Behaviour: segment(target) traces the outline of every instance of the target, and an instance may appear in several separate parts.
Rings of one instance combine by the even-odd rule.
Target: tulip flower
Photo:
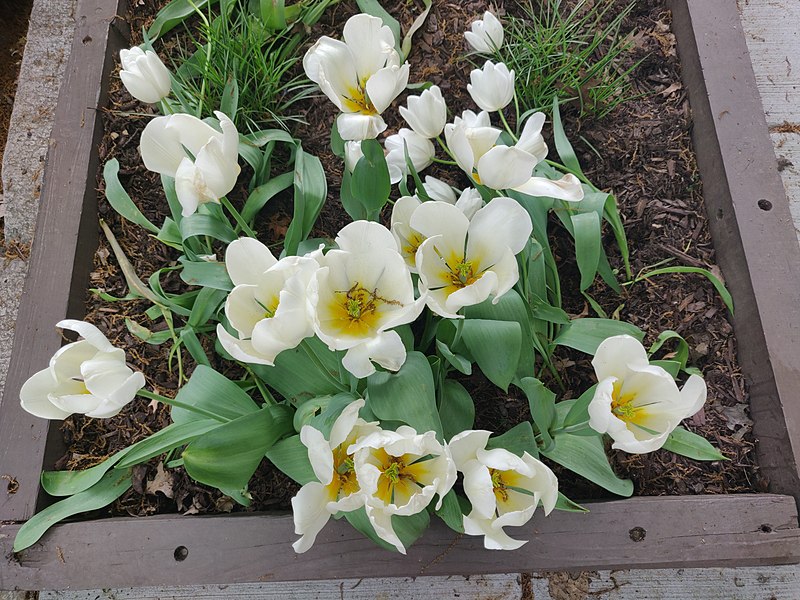
[[[360,141],[347,141],[344,145],[344,155],[345,165],[349,172],[353,173],[358,162],[364,156]]]
[[[534,113],[526,121],[519,139],[514,146],[494,145],[501,131],[488,126],[489,116],[485,111],[476,115],[472,114],[460,119],[456,119],[445,127],[447,142],[459,166],[478,183],[496,190],[514,190],[533,196],[543,196],[569,201],[581,201],[584,195],[580,179],[568,173],[558,180],[532,176],[534,168],[547,157],[548,149],[541,132],[545,119],[544,113]],[[475,125],[469,126],[470,121]]]
[[[320,266],[313,256],[321,256],[318,252],[306,257],[290,256],[277,261],[265,245],[253,238],[241,238],[229,244],[225,256],[225,265],[234,286],[225,303],[225,314],[238,336],[231,335],[220,323],[217,327],[217,336],[224,349],[234,358],[243,362],[267,365],[273,365],[279,352],[296,347],[302,340],[314,334],[312,318],[307,307],[307,289],[311,278]]]
[[[476,52],[487,54],[491,54],[498,50],[502,45],[504,40],[504,33],[502,25],[493,13],[486,11],[481,19],[474,20],[471,26],[471,31],[466,31],[464,34],[465,39]]]
[[[369,423],[358,417],[358,412],[365,404],[364,400],[359,399],[346,406],[332,426],[328,441],[317,428],[305,424],[300,431],[300,440],[308,450],[308,458],[317,480],[305,484],[291,501],[296,534],[303,536],[292,545],[297,554],[307,551],[313,544],[317,536],[332,515],[357,509],[364,505],[366,497],[362,492],[353,465],[353,454],[348,450],[358,439],[381,430],[376,423]]]
[[[125,352],[113,346],[98,328],[89,323],[73,320],[62,320],[55,326],[77,332],[83,339],[66,345],[59,349],[51,359],[49,367],[34,374],[24,383],[20,391],[20,400],[22,408],[35,416],[47,419],[64,419],[75,412],[94,418],[108,418],[117,415],[125,405],[132,401],[136,394],[146,383],[142,372],[135,372],[126,365]]]
[[[503,63],[495,64],[491,61],[486,61],[482,69],[474,69],[470,74],[471,83],[467,84],[467,89],[474,102],[483,110],[489,112],[494,112],[502,110],[513,100],[514,94],[515,73]]]
[[[340,136],[345,140],[373,139],[386,129],[386,124],[380,115],[405,88],[408,82],[409,64],[400,65],[400,57],[395,49],[395,40],[390,28],[382,24],[382,19],[365,14],[356,14],[348,20],[343,28],[343,42],[323,35],[306,53],[303,62],[305,73],[337,107],[342,112],[337,119],[337,125]]]
[[[191,216],[202,203],[217,202],[234,188],[240,169],[238,162],[238,151],[239,135],[234,124],[224,113],[218,111],[214,113],[219,120],[222,132],[218,131],[200,119],[187,114],[176,114],[154,118],[147,125],[141,135],[140,150],[145,167],[149,170],[175,178],[175,190],[184,216]]]
[[[398,133],[387,137],[384,143],[387,151],[386,158],[391,183],[395,184],[408,174],[408,167],[406,162],[405,153],[407,148],[409,157],[415,170],[419,172],[428,167],[433,161],[435,154],[435,148],[432,142],[428,139],[407,128],[401,128]]]
[[[432,176],[426,176],[423,183],[424,191],[431,200],[442,201],[452,204],[456,203],[457,197],[455,190],[447,183]]]
[[[150,104],[157,103],[169,95],[171,90],[171,80],[169,71],[155,52],[151,50],[143,51],[139,46],[128,49],[121,49],[120,54],[120,60],[122,68],[120,72],[120,78],[128,91],[133,97],[142,102]]]
[[[395,431],[382,430],[363,437],[347,450],[353,454],[354,469],[362,491],[365,495],[365,507],[368,518],[380,538],[395,546],[398,552],[405,554],[405,548],[392,526],[392,515],[413,515],[425,510],[435,495],[439,496],[436,509],[441,507],[443,497],[452,487],[456,480],[456,467],[446,447],[436,440],[435,432],[417,433],[413,428],[403,425]]]
[[[424,306],[424,294],[416,301],[410,272],[398,250],[393,234],[380,224],[366,221],[356,221],[343,228],[335,240],[339,249],[331,250],[320,260],[321,268],[313,275],[309,288],[309,301],[314,313],[314,328],[317,335],[332,350],[347,350],[341,364],[357,378],[364,378],[375,372],[374,362],[391,371],[398,371],[406,360],[406,350],[398,333],[389,329],[414,321]]]
[[[484,207],[477,211],[471,221],[458,207],[442,202],[425,202],[415,210],[410,219],[410,227],[425,237],[416,254],[416,265],[420,275],[419,288],[421,294],[427,294],[427,305],[435,313],[447,318],[461,318],[457,313],[462,307],[477,304],[493,295],[495,304],[519,279],[516,255],[525,247],[532,231],[532,223],[527,211],[511,198],[500,197],[492,200]]]
[[[474,430],[456,434],[448,445],[458,470],[462,472],[464,491],[472,506],[471,514],[464,516],[464,532],[470,535],[483,535],[485,549],[515,550],[528,542],[513,539],[502,529],[507,526],[522,526],[531,519],[537,507],[541,503],[546,516],[554,509],[558,498],[558,480],[549,467],[526,452],[520,457],[502,448],[485,449],[490,436],[490,431]]]
[[[407,107],[399,107],[400,114],[413,130],[422,137],[430,139],[435,138],[441,134],[447,121],[447,107],[439,87],[434,85],[424,91],[418,96],[409,96],[407,100]]]
[[[608,338],[599,345],[592,363],[599,381],[595,394],[588,408],[590,427],[599,433],[607,433],[613,440],[613,448],[636,454],[651,452],[662,447],[671,433],[683,419],[694,415],[705,403],[707,392],[704,380],[696,375],[691,375],[680,391],[671,375],[661,367],[650,364],[644,347],[634,337],[623,335]]]

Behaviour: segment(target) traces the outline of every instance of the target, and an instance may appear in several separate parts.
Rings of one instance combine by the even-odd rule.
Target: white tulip
[[[455,190],[448,183],[431,176],[426,176],[423,183],[424,191],[431,200],[442,201],[452,204],[456,203],[457,197]]]
[[[403,425],[395,431],[382,430],[365,436],[347,450],[352,453],[356,475],[366,499],[365,509],[369,519],[379,537],[394,546],[399,553],[406,554],[405,548],[392,526],[392,515],[413,515],[425,510],[435,495],[439,496],[436,509],[441,507],[443,497],[452,487],[456,480],[456,467],[446,447],[437,441],[433,430],[419,435],[413,428]]]
[[[22,408],[35,416],[48,419],[64,419],[75,412],[94,418],[107,418],[117,415],[123,407],[134,399],[136,392],[146,384],[142,373],[132,371],[126,364],[124,350],[114,347],[94,325],[82,321],[62,320],[55,326],[74,331],[84,339],[66,345],[59,349],[51,359],[49,367],[34,374],[24,383],[20,391],[20,400]]]
[[[481,19],[474,20],[471,26],[471,31],[466,31],[464,35],[466,40],[473,49],[478,52],[488,54],[492,54],[502,46],[504,39],[504,33],[502,25],[493,13],[486,11]]]
[[[277,261],[268,248],[260,242],[251,238],[241,238],[229,244],[225,257],[226,268],[235,286],[225,302],[225,314],[238,336],[231,335],[220,323],[217,327],[217,336],[224,349],[238,361],[272,366],[279,352],[296,347],[302,340],[314,334],[312,317],[307,307],[307,289],[312,276],[320,266],[312,256],[301,257],[289,256]]]
[[[474,69],[470,74],[471,83],[467,85],[467,89],[474,102],[483,110],[489,112],[501,111],[513,100],[514,94],[515,73],[503,63],[495,64],[491,61],[486,61],[482,69]]]
[[[647,453],[661,448],[671,433],[683,419],[694,415],[705,403],[707,391],[704,379],[692,374],[680,391],[672,376],[660,366],[650,365],[644,348],[634,337],[623,335],[608,338],[599,345],[592,363],[599,381],[595,394],[589,406],[590,427],[599,433],[607,433],[614,441],[612,447],[630,453]]]
[[[297,554],[307,551],[313,544],[317,536],[332,515],[342,512],[349,512],[363,506],[366,498],[362,492],[353,467],[353,455],[348,450],[358,439],[380,430],[376,423],[369,423],[358,417],[358,412],[366,403],[361,398],[348,405],[333,424],[327,441],[320,431],[309,425],[303,425],[300,434],[300,440],[308,448],[308,457],[318,481],[306,483],[291,500],[296,534],[303,536],[292,545]]]
[[[344,145],[344,155],[345,165],[349,172],[353,173],[359,161],[364,155],[360,141],[347,141]]]
[[[136,99],[149,104],[157,103],[169,95],[171,90],[171,84],[170,73],[156,53],[151,50],[143,51],[139,46],[128,49],[121,49],[120,54],[121,67],[120,77],[128,92]]]
[[[479,191],[473,188],[465,188],[461,193],[455,203],[455,206],[461,210],[468,219],[472,219],[477,212],[486,205]]]
[[[502,448],[485,449],[490,436],[490,431],[473,430],[456,434],[448,445],[457,467],[464,475],[463,483],[464,491],[472,506],[470,514],[464,517],[464,532],[470,535],[484,535],[484,548],[511,550],[518,548],[528,542],[513,539],[502,529],[507,526],[522,526],[531,519],[537,506],[541,504],[547,516],[554,508],[558,498],[558,480],[549,467],[526,452],[520,457]]]
[[[461,117],[456,117],[453,122],[446,125],[444,130],[447,145],[459,167],[475,180],[475,168],[480,159],[490,150],[494,147],[502,131],[491,126],[489,114],[484,111],[477,114],[471,111],[464,111]]]
[[[385,147],[387,151],[386,158],[391,183],[396,184],[408,174],[408,168],[405,157],[406,148],[415,171],[420,172],[432,164],[435,153],[435,148],[432,142],[428,139],[407,128],[401,128],[398,133],[387,137],[385,141]]]
[[[391,371],[398,371],[406,359],[406,350],[398,333],[389,329],[413,321],[420,314],[425,302],[424,294],[416,301],[410,272],[398,250],[393,234],[381,224],[357,220],[343,228],[336,239],[339,249],[331,250],[320,260],[321,268],[313,275],[309,288],[309,300],[314,317],[314,328],[317,335],[332,350],[347,350],[342,363],[347,370],[358,378],[364,378],[375,372],[374,362]]]
[[[193,214],[200,204],[218,201],[233,189],[240,171],[238,160],[239,135],[233,122],[223,113],[218,111],[214,113],[220,121],[221,133],[200,119],[187,114],[176,114],[154,118],[146,126],[141,136],[140,151],[145,167],[149,170],[175,178],[175,189],[184,217]]]
[[[382,19],[365,14],[358,14],[348,19],[343,29],[343,42],[323,35],[306,53],[303,62],[305,73],[342,112],[337,119],[337,125],[340,136],[345,140],[374,139],[387,128],[381,115],[408,84],[409,68],[407,63],[400,65],[400,57],[395,49],[395,39],[389,27],[382,25]]]
[[[425,138],[431,139],[441,135],[447,120],[447,107],[439,87],[435,85],[425,90],[418,96],[409,96],[407,100],[407,107],[400,106],[399,110],[402,117],[415,132]]]
[[[525,247],[532,231],[532,223],[527,211],[511,198],[500,197],[492,200],[484,207],[477,211],[471,221],[458,207],[442,202],[426,202],[416,209],[410,219],[410,227],[425,237],[416,254],[416,265],[420,274],[419,289],[421,294],[427,294],[427,306],[438,315],[448,318],[461,318],[457,313],[462,307],[477,304],[493,295],[495,303],[516,284],[519,276],[515,255]]]

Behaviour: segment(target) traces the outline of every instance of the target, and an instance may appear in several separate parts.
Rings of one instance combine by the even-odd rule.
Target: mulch
[[[613,191],[618,200],[628,236],[634,273],[670,258],[672,265],[700,266],[718,274],[690,135],[691,111],[681,82],[680,67],[665,0],[640,0],[623,25],[633,47],[624,59],[629,65],[642,61],[632,74],[633,87],[641,96],[615,109],[603,119],[580,118],[577,107],[567,107],[563,118],[586,175],[600,188]],[[676,330],[690,343],[690,363],[702,370],[709,389],[708,403],[685,426],[711,440],[730,461],[711,463],[696,462],[662,451],[639,456],[610,451],[611,461],[619,475],[633,479],[637,495],[765,492],[767,486],[756,465],[746,386],[736,358],[736,341],[728,312],[708,280],[698,275],[664,275],[631,285],[619,296],[599,281],[589,292],[607,312],[642,328],[649,344],[665,329]],[[442,87],[452,113],[473,107],[465,87],[472,64],[464,58],[466,49],[462,34],[472,20],[487,8],[484,0],[436,1],[425,27],[418,33],[410,59],[412,81],[428,80]],[[114,156],[120,163],[120,180],[145,215],[157,224],[164,220],[166,205],[158,176],[143,169],[138,152],[138,137],[151,115],[112,78],[109,105],[104,113],[105,135],[100,150],[101,164]],[[169,423],[167,407],[137,399],[117,418],[97,421],[74,415],[63,426],[67,449],[57,468],[85,468]],[[182,469],[165,469],[158,458],[134,472],[134,488],[113,505],[113,514],[145,515],[160,512],[203,513],[242,510],[218,492],[193,482]],[[170,396],[179,388],[175,369],[167,365],[168,346],[150,346],[127,332],[126,317],[154,329],[143,314],[149,305],[143,301],[108,303],[87,293],[87,319],[99,325],[114,343],[126,349],[131,363],[142,369],[157,392]],[[313,235],[331,238],[348,220],[337,199],[342,165],[329,149],[329,132],[336,110],[326,98],[317,96],[299,106],[306,121],[291,132],[303,141],[304,150],[320,156],[328,178],[329,196]],[[106,220],[142,279],[166,265],[176,265],[177,254],[118,217],[102,197],[102,180],[99,176],[101,218]],[[501,432],[530,417],[526,402],[514,394],[506,395],[477,373],[466,381],[476,401],[476,427]],[[251,482],[252,510],[286,509],[298,487],[265,460]],[[588,356],[561,348],[555,354],[566,385],[559,398],[574,398],[595,382]],[[95,255],[91,286],[117,296],[125,296],[126,283],[104,239]],[[265,244],[280,240],[291,215],[290,197],[271,200],[256,228]],[[579,277],[568,236],[553,222],[551,240],[566,290],[577,290]],[[330,9],[311,32],[310,41],[324,34],[339,37],[341,25],[357,9],[354,2],[343,2]],[[607,497],[607,493],[578,477],[557,469],[562,491],[576,499]],[[158,0],[143,0],[128,17],[133,32],[140,32],[157,10]],[[407,28],[420,8],[401,0],[382,3]],[[565,296],[565,310],[575,316],[597,316],[578,293]],[[426,172],[462,187],[468,183],[462,174],[433,167]],[[607,232],[606,240],[613,268],[622,267],[612,234]],[[173,272],[162,279],[164,290],[177,291],[185,287]],[[522,16],[515,2],[506,1],[498,12]],[[233,377],[239,372],[219,359],[216,367]],[[386,116],[388,124],[402,123],[394,107]],[[241,203],[247,191],[242,186],[230,196]],[[179,31],[165,40],[167,52],[176,42]],[[183,355],[184,369],[191,372],[191,357]],[[626,1],[614,0],[621,9]]]

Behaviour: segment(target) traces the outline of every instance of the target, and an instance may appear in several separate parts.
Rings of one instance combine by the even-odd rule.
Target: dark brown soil
[[[702,192],[690,140],[691,114],[680,80],[680,70],[665,0],[641,0],[624,25],[635,43],[627,62],[643,61],[633,74],[633,82],[642,97],[625,104],[600,121],[588,117],[578,121],[576,109],[566,109],[565,122],[586,174],[600,187],[617,194],[629,239],[634,273],[671,257],[674,265],[702,266],[717,272],[703,205]],[[736,358],[736,343],[727,311],[709,282],[700,276],[666,275],[629,286],[622,297],[598,283],[591,291],[606,311],[643,328],[651,344],[662,330],[673,329],[688,340],[692,353],[690,362],[701,369],[709,386],[709,400],[703,410],[685,424],[710,440],[731,460],[718,463],[699,463],[662,451],[640,456],[612,452],[612,462],[621,476],[633,478],[638,495],[753,492],[767,489],[757,469],[745,386]],[[487,8],[484,1],[472,0],[464,2],[436,2],[424,29],[418,34],[410,60],[412,81],[429,80],[443,88],[453,113],[472,107],[465,88],[471,63],[461,59],[466,49],[461,35],[473,18]],[[144,170],[137,149],[139,135],[148,118],[128,114],[148,112],[130,98],[114,77],[101,154],[102,162],[114,156],[121,162],[120,180],[146,215],[161,224],[166,208],[158,177]],[[108,421],[70,417],[63,426],[69,450],[58,466],[65,468],[84,468],[168,423],[167,408],[136,401],[121,415]],[[136,472],[135,488],[114,505],[115,514],[150,514],[157,511],[210,512],[237,510],[232,503],[215,492],[192,482],[181,469],[163,471],[156,459]],[[125,327],[126,316],[152,328],[143,314],[147,302],[105,303],[90,294],[87,299],[88,320],[99,324],[112,341],[128,350],[130,362],[144,369],[150,383],[161,393],[172,395],[178,387],[177,375],[167,367],[166,346],[154,347],[137,340]],[[320,156],[328,176],[329,198],[313,235],[332,236],[348,219],[337,200],[342,164],[329,150],[329,133],[336,109],[323,96],[304,103],[306,123],[292,132],[303,141],[305,150]],[[177,259],[174,253],[116,215],[103,200],[99,213],[110,225],[142,279]],[[528,417],[527,402],[507,396],[478,375],[467,382],[477,403],[477,427],[503,431]],[[253,510],[285,508],[298,487],[264,461],[252,482]],[[595,381],[587,356],[560,349],[556,356],[566,383],[561,398],[574,398]],[[92,285],[112,295],[123,296],[127,286],[106,244],[102,243],[96,254]],[[287,198],[272,201],[257,228],[266,244],[280,239],[290,215]],[[552,244],[560,263],[564,290],[577,289],[577,273],[567,235],[552,223]],[[338,37],[342,22],[356,11],[355,2],[344,2],[332,8],[312,31],[310,40],[326,33]],[[575,498],[601,497],[606,493],[570,474],[561,477],[561,490]],[[383,3],[407,28],[417,12],[403,0]],[[156,0],[148,0],[132,14],[132,31],[139,31],[155,11]],[[573,315],[594,315],[581,295],[565,297],[565,309]],[[432,168],[428,172],[463,186],[468,183],[461,175]],[[175,275],[163,278],[166,290],[179,289],[180,281]],[[505,11],[519,14],[515,2],[505,1]],[[387,123],[401,123],[394,111],[389,111]],[[619,257],[611,250],[613,267],[622,267]],[[184,367],[190,372],[192,360],[184,356]],[[614,248],[613,236],[607,236],[607,247]]]
[[[17,84],[17,79],[25,45],[28,22],[33,0],[0,0],[0,59],[0,170],[8,132],[8,127],[11,116]]]

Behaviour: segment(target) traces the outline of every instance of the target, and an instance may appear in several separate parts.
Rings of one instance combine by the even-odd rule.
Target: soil
[[[17,79],[25,45],[28,22],[33,0],[0,0],[0,49],[0,174],[2,167],[2,159],[7,138],[9,122],[11,117],[17,83]]]
[[[615,109],[604,119],[579,118],[576,106],[565,109],[564,120],[584,170],[597,187],[612,191],[618,199],[629,241],[634,274],[668,258],[673,265],[704,266],[719,275],[703,206],[702,191],[690,139],[691,113],[682,84],[666,0],[641,0],[623,25],[633,44],[626,66],[641,61],[632,74],[633,85],[642,96]],[[766,492],[766,483],[756,467],[747,392],[736,358],[736,342],[728,313],[709,281],[698,275],[665,275],[630,285],[621,297],[600,282],[589,291],[605,310],[644,329],[649,344],[665,329],[676,330],[689,342],[692,363],[703,372],[709,391],[708,403],[684,425],[710,440],[730,461],[710,463],[696,462],[662,451],[640,456],[610,451],[614,470],[634,481],[636,495]],[[410,58],[412,81],[430,81],[442,87],[452,113],[473,107],[465,88],[472,65],[463,59],[466,49],[462,35],[469,23],[487,7],[484,0],[458,2],[436,1],[426,24],[417,36]],[[139,135],[149,117],[147,108],[134,101],[113,77],[109,105],[105,113],[106,134],[100,149],[101,164],[114,156],[121,162],[120,179],[132,198],[153,222],[162,223],[166,205],[158,176],[144,170],[137,150]],[[116,418],[98,421],[77,416],[66,420],[63,427],[67,449],[57,468],[85,468],[169,423],[167,408],[138,400]],[[167,511],[190,513],[242,510],[218,492],[192,482],[181,469],[167,469],[156,459],[136,470],[134,489],[113,505],[113,514],[143,515]],[[143,369],[156,391],[171,396],[178,387],[177,375],[166,359],[167,346],[150,346],[126,331],[125,317],[151,327],[143,313],[149,304],[142,301],[107,303],[90,293],[87,297],[87,320],[97,323],[115,344],[126,348],[131,363]],[[328,176],[329,196],[313,235],[332,237],[348,220],[337,199],[342,164],[329,150],[329,132],[336,110],[325,97],[316,97],[301,105],[306,121],[291,133],[303,140],[304,150],[320,156]],[[176,260],[176,254],[117,216],[101,196],[100,216],[107,221],[142,279]],[[530,417],[526,402],[503,393],[477,374],[466,382],[476,400],[476,426],[501,432]],[[298,487],[264,460],[251,483],[252,510],[285,509]],[[566,384],[559,397],[574,398],[596,381],[587,356],[561,348],[555,355]],[[92,286],[116,296],[125,296],[126,284],[106,242],[102,242],[95,256]],[[289,220],[290,200],[278,198],[269,204],[257,228],[264,243],[278,242]],[[551,236],[565,290],[578,289],[578,273],[567,236],[554,221]],[[343,2],[330,9],[311,32],[310,41],[324,34],[339,37],[342,23],[357,10],[354,2]],[[557,469],[562,491],[576,499],[604,497],[607,493],[582,479]],[[144,0],[129,17],[133,32],[140,32],[158,8],[156,0]],[[382,3],[407,28],[419,9],[402,0]],[[581,295],[565,298],[565,309],[574,316],[596,316]],[[431,168],[425,171],[462,187],[468,184],[463,175]],[[610,231],[606,240],[613,268],[622,268]],[[175,292],[182,284],[173,272],[162,279],[164,289]],[[506,1],[499,13],[522,14],[514,1]],[[401,122],[394,108],[385,115],[389,124]],[[238,372],[221,361],[216,367],[234,377]],[[187,373],[193,365],[189,356],[182,356]],[[245,189],[234,191],[233,200],[244,198]],[[622,8],[628,2],[613,0]]]

